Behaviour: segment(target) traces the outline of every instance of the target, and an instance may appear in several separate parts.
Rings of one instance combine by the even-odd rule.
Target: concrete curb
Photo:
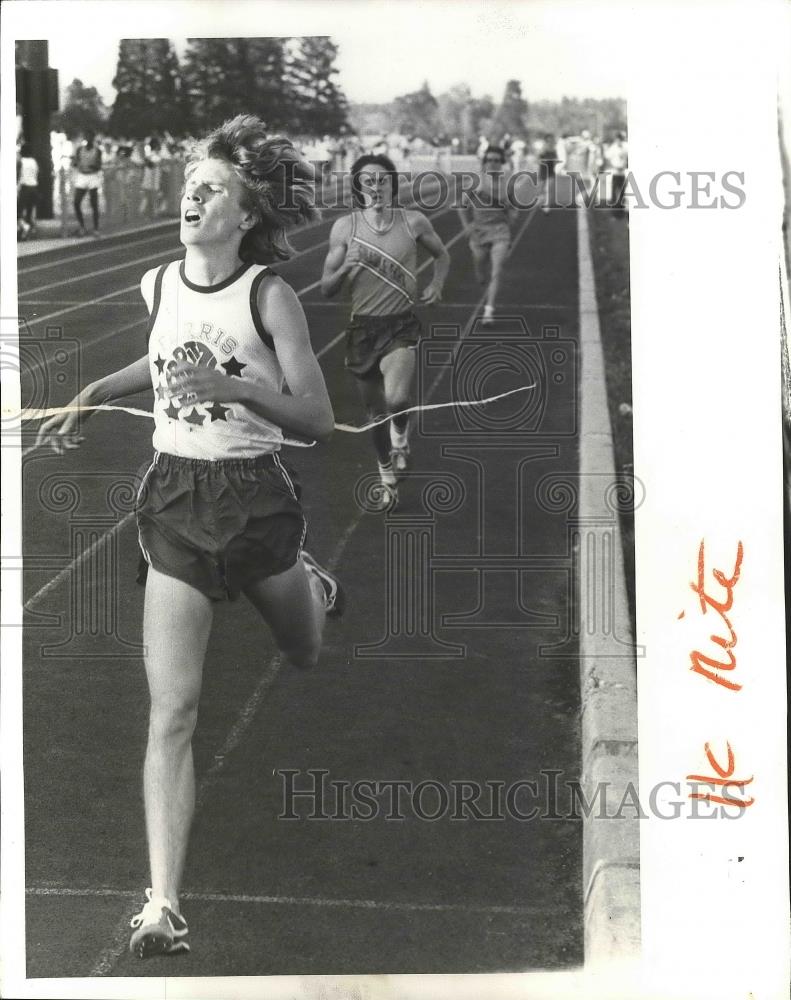
[[[640,951],[640,911],[636,667],[626,590],[618,511],[619,504],[633,502],[626,484],[617,485],[592,258],[586,209],[577,207],[581,370],[580,464],[578,578],[582,729],[582,788],[591,809],[584,819],[583,856],[585,967],[638,959]],[[621,818],[613,818],[623,803]]]

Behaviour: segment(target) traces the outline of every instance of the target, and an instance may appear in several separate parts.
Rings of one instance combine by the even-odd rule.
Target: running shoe
[[[378,462],[378,469],[380,480],[383,486],[396,488],[398,482],[395,470],[391,460],[386,463]]]
[[[141,959],[156,955],[174,954],[184,952],[189,952],[190,948],[187,938],[189,932],[187,924],[183,917],[173,911],[169,899],[162,897],[153,897],[152,888],[146,888],[147,901],[142,910],[131,919],[130,925],[134,930],[130,940],[130,952]]]
[[[491,325],[494,321],[494,310],[492,306],[488,305],[484,306],[484,311],[482,321],[482,325]]]
[[[325,594],[325,610],[328,617],[336,618],[341,617],[345,609],[345,593],[338,579],[326,569],[319,565],[316,561],[307,551],[303,550],[302,555],[303,562],[308,572],[319,579]]]
[[[391,450],[391,464],[397,476],[401,476],[408,471],[410,452],[409,444],[407,443],[401,447],[393,447]]]
[[[384,513],[392,511],[397,507],[399,499],[398,490],[396,486],[381,482],[372,486],[369,492],[366,504],[366,509],[373,513]]]
[[[87,236],[86,230],[82,227],[78,227],[69,234],[73,237],[79,237],[81,238]]]

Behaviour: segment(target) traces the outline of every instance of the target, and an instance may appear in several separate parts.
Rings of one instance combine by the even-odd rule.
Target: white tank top
[[[19,183],[23,186],[38,186],[38,176],[39,170],[37,162],[33,157],[21,157]]]
[[[275,274],[264,265],[245,264],[222,283],[211,286],[196,286],[185,277],[183,261],[175,261],[145,273],[140,286],[150,314],[148,330],[149,361],[154,393],[154,449],[186,458],[213,460],[253,457],[278,450],[283,439],[282,430],[238,402],[182,403],[171,395],[169,372],[180,360],[224,372],[227,377],[253,381],[282,393],[284,381],[271,336],[263,324],[256,301],[260,283]]]

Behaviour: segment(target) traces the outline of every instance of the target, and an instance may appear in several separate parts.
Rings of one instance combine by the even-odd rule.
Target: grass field
[[[593,208],[588,211],[606,377],[608,402],[614,443],[616,472],[629,478],[633,477],[632,375],[629,248],[628,218],[616,216],[611,210]],[[627,590],[634,634],[635,622],[635,580],[634,519],[632,513],[621,513],[621,525]]]

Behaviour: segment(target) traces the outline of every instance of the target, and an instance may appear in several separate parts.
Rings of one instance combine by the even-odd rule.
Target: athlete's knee
[[[198,710],[198,698],[189,694],[179,694],[171,691],[164,695],[152,695],[149,720],[149,733],[155,739],[168,741],[179,740],[190,740],[197,724]]]
[[[397,413],[408,408],[410,404],[409,387],[402,385],[397,385],[392,388],[387,397],[387,410],[389,414]]]

